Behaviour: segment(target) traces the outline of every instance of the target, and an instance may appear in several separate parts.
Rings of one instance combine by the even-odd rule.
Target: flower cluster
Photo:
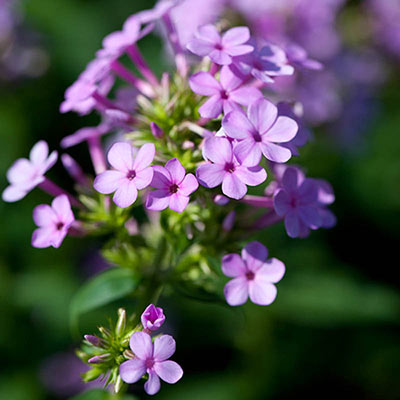
[[[282,224],[290,237],[306,237],[312,229],[332,227],[336,218],[326,207],[334,201],[333,190],[325,181],[305,177],[301,168],[285,164],[299,154],[309,137],[306,126],[289,102],[277,102],[271,91],[279,78],[291,76],[300,68],[318,69],[320,65],[298,48],[286,48],[267,41],[261,48],[246,26],[232,27],[221,32],[215,25],[201,25],[185,44],[181,42],[173,16],[177,6],[175,1],[167,0],[157,4],[154,9],[140,12],[129,17],[120,30],[112,33],[103,40],[102,47],[77,80],[66,90],[61,112],[74,111],[82,115],[95,111],[102,117],[98,126],[84,128],[60,140],[63,149],[87,142],[95,176],[85,172],[69,154],[62,154],[61,162],[75,183],[76,195],[68,193],[44,176],[57,160],[57,152],[49,154],[47,144],[41,141],[33,147],[29,159],[18,159],[6,174],[11,185],[3,191],[3,199],[10,202],[20,200],[36,186],[55,197],[51,205],[36,206],[33,216],[38,229],[33,233],[32,244],[36,247],[59,247],[67,234],[83,236],[95,235],[104,237],[103,256],[118,270],[127,272],[126,279],[139,304],[155,303],[166,286],[193,297],[206,292],[218,299],[223,295],[218,289],[222,281],[226,283],[224,295],[228,304],[234,306],[244,304],[248,297],[255,304],[266,306],[273,302],[277,293],[275,285],[284,276],[285,266],[280,260],[268,257],[267,249],[259,242],[249,241],[249,234],[275,224]],[[84,376],[87,381],[103,375],[118,393],[125,383],[134,383],[146,375],[145,391],[152,395],[160,389],[160,378],[169,383],[176,383],[183,375],[180,365],[167,359],[175,352],[175,341],[168,335],[157,336],[154,340],[149,336],[161,326],[165,319],[162,309],[150,305],[141,316],[141,325],[126,319],[126,311],[120,310],[117,325],[109,329],[101,328],[101,337],[87,336],[80,357],[94,367]],[[139,41],[156,27],[164,29],[174,53],[176,71],[156,76],[140,52]],[[107,134],[107,149],[101,138]],[[241,257],[234,252],[243,248]],[[224,275],[233,279],[227,283]]]

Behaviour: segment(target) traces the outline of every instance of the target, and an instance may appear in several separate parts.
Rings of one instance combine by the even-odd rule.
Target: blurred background
[[[400,201],[400,3],[394,0],[365,1],[303,0],[303,17],[320,24],[319,30],[299,38],[312,56],[326,63],[327,69],[312,79],[303,99],[306,115],[313,126],[313,140],[301,152],[299,163],[306,166],[309,175],[331,181],[337,199],[332,208],[339,220],[335,229],[314,231],[308,239],[289,239],[280,225],[259,238],[268,246],[271,254],[284,261],[287,267],[286,276],[278,286],[278,299],[268,308],[248,304],[240,309],[174,297],[162,298],[160,305],[167,309],[168,330],[176,336],[178,347],[175,359],[184,367],[185,377],[178,385],[163,385],[157,399],[213,399],[217,400],[292,399],[302,396],[327,399],[348,396],[354,399],[400,399],[400,281],[399,277]],[[36,189],[20,202],[9,204],[0,201],[0,399],[15,400],[67,399],[78,395],[85,387],[78,376],[86,369],[72,353],[81,340],[70,332],[69,307],[72,296],[85,280],[107,267],[98,255],[99,242],[68,238],[59,249],[34,249],[29,245],[33,229],[32,210],[38,204],[48,202],[48,197]],[[85,125],[97,123],[97,116],[81,117],[73,114],[61,115],[58,110],[64,92],[91,59],[106,34],[119,28],[130,14],[153,5],[149,0],[48,0],[10,1],[0,0],[0,188],[6,188],[5,172],[16,158],[26,156],[33,144],[42,138],[59,151],[60,139]],[[158,73],[166,62],[161,40],[153,35],[144,42],[143,51]],[[264,2],[237,0],[228,12],[240,12],[245,2],[257,15],[247,15],[255,28],[274,27],[269,14],[265,21],[256,6]],[[120,302],[89,314],[81,323],[81,332],[92,333],[107,313],[114,316]],[[90,169],[90,164],[84,144],[69,152]],[[71,182],[59,165],[50,171],[49,176],[59,182]],[[316,5],[330,9],[329,18],[324,20],[322,11],[317,15]],[[132,392],[138,398],[146,397],[139,384]],[[324,35],[332,34],[327,46]]]

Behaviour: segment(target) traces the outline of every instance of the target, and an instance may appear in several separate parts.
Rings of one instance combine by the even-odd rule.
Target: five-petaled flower
[[[235,147],[235,155],[241,162],[245,162],[249,165],[256,165],[260,162],[262,153],[268,159],[274,162],[283,163],[290,159],[291,153],[289,149],[279,145],[279,143],[288,142],[295,137],[298,130],[297,123],[291,118],[284,116],[278,116],[277,106],[265,99],[260,99],[250,105],[247,112],[247,117],[242,111],[232,111],[223,118],[222,125],[227,135],[240,141]]]
[[[249,297],[252,302],[259,305],[269,305],[276,299],[277,290],[274,284],[281,280],[285,272],[285,267],[283,263],[275,258],[267,259],[268,252],[265,246],[258,242],[254,241],[247,244],[245,248],[242,250],[241,257],[237,254],[229,254],[223,257],[222,262],[222,271],[226,276],[234,278],[226,284],[224,291],[226,299],[229,305],[236,306],[244,304]]]
[[[57,160],[57,152],[53,151],[49,156],[48,144],[44,141],[38,141],[30,151],[29,159],[21,158],[15,161],[14,163],[7,172],[7,178],[10,184],[3,192],[2,197],[4,201],[11,202],[17,201],[21,199],[36,186],[45,181],[44,174],[54,165]]]
[[[144,386],[146,392],[150,395],[157,393],[160,388],[160,378],[165,382],[173,384],[180,380],[183,375],[183,370],[177,363],[168,359],[174,354],[176,347],[175,340],[169,335],[163,335],[155,338],[154,344],[150,335],[144,332],[135,332],[130,339],[130,347],[135,356],[133,359],[126,361],[120,365],[119,372],[123,381],[130,384],[138,381],[146,372],[148,375],[148,379]]]
[[[229,139],[224,137],[211,137],[205,141],[203,155],[207,160],[211,161],[198,167],[196,174],[199,183],[208,188],[214,188],[222,183],[222,191],[226,196],[236,199],[241,199],[247,192],[247,185],[252,186],[257,186],[266,180],[267,174],[265,170],[259,166],[249,165],[248,163],[238,161],[234,154],[234,150]]]
[[[262,93],[254,87],[243,85],[243,79],[233,73],[229,67],[225,66],[221,68],[219,81],[209,73],[205,72],[199,72],[191,76],[189,80],[189,85],[194,92],[203,96],[211,96],[199,109],[200,115],[205,118],[217,118],[223,110],[225,114],[233,110],[241,111],[241,106],[247,106],[251,103],[263,97]]]
[[[61,194],[53,199],[51,206],[44,204],[35,207],[33,214],[33,219],[38,228],[33,232],[32,239],[32,247],[41,248],[51,247],[58,248],[61,244],[67,234],[69,229],[75,220],[67,195]]]
[[[151,143],[144,144],[137,152],[129,143],[123,142],[117,142],[110,149],[107,156],[109,162],[115,170],[108,170],[98,175],[94,182],[94,188],[99,192],[103,194],[110,194],[114,192],[113,200],[117,206],[124,208],[133,204],[137,198],[138,190],[144,189],[151,183],[153,176],[153,169],[149,166],[153,160],[155,153],[155,146]]]
[[[149,331],[154,331],[160,328],[163,324],[165,320],[165,316],[162,308],[154,306],[153,304],[150,304],[144,311],[141,316],[141,321],[143,328]]]
[[[189,202],[189,195],[195,191],[198,187],[198,183],[196,177],[192,174],[185,175],[185,169],[176,157],[166,163],[165,167],[157,165],[153,166],[154,173],[151,186],[157,189],[156,191],[150,192],[147,198],[146,205],[148,209],[160,211],[165,209],[168,207],[177,212],[183,212]]]
[[[208,55],[213,62],[220,65],[228,65],[232,63],[232,57],[249,53],[253,51],[253,45],[245,44],[250,38],[250,30],[246,27],[235,27],[228,30],[221,36],[214,25],[208,24],[199,28],[195,36],[187,45],[188,49],[195,54],[203,57]]]

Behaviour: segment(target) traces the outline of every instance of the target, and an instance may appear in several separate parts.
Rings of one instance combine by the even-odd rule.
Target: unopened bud
[[[93,364],[99,364],[110,360],[111,358],[111,354],[109,353],[104,353],[106,354],[97,355],[93,357],[88,360],[88,363]]]
[[[133,359],[135,356],[133,352],[129,349],[127,349],[123,352],[123,356],[128,359]]]
[[[98,328],[103,337],[103,338],[108,339],[110,339],[112,336],[111,332],[106,328],[102,327],[100,327]]]
[[[234,225],[236,214],[236,212],[235,211],[231,211],[225,218],[222,224],[222,227],[225,232],[230,232],[232,229]]]
[[[164,136],[164,132],[163,131],[155,122],[151,122],[150,125],[151,130],[154,137],[157,138],[162,138]]]
[[[116,334],[118,337],[122,335],[124,333],[126,325],[126,313],[125,309],[121,308],[118,310],[118,314],[119,316],[115,330]]]
[[[84,373],[82,376],[84,382],[89,382],[94,380],[98,378],[103,372],[101,369],[93,368],[91,368],[91,369]]]
[[[102,344],[101,339],[96,336],[90,335],[84,335],[85,340],[90,344],[94,346],[101,347]]]
[[[122,379],[118,374],[118,378],[117,376],[114,386],[114,389],[115,393],[119,393],[121,389],[124,384],[124,381],[123,383]]]

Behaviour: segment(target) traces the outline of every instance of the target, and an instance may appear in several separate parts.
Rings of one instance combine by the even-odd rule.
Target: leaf
[[[139,280],[135,274],[129,270],[115,267],[104,272],[98,275],[84,284],[76,294],[72,300],[70,308],[70,316],[71,324],[74,330],[77,330],[80,315],[110,303],[127,295],[134,291],[138,284]]]
[[[110,400],[114,399],[123,400],[133,400],[137,399],[136,397],[126,394],[122,396],[118,397],[104,390],[100,389],[95,389],[87,391],[86,391],[78,395],[71,398],[70,400]]]

